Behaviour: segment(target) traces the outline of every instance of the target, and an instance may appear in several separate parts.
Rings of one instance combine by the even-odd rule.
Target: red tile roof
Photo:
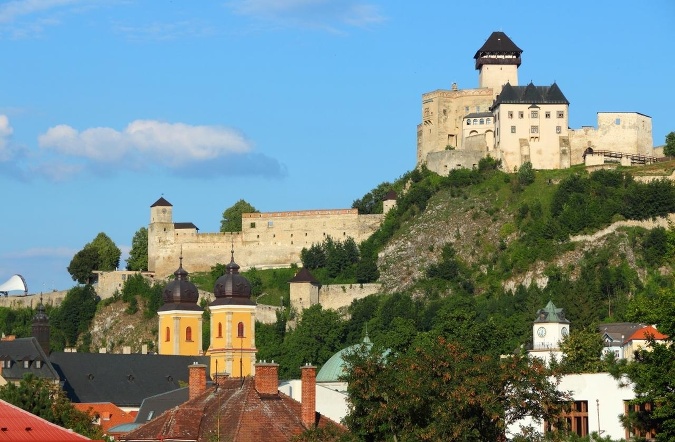
[[[664,340],[668,338],[668,336],[661,333],[656,329],[650,325],[640,329],[636,331],[628,338],[624,341],[627,343],[634,340],[646,340],[652,337],[656,340]]]
[[[242,379],[229,379],[217,388],[210,388],[200,395],[180,406],[166,412],[144,425],[122,437],[125,441],[155,441],[169,439],[175,439],[185,441],[209,441],[217,438],[234,442],[247,441],[285,442],[306,430],[301,418],[301,404],[284,394],[261,394],[256,391],[254,379],[246,378],[242,383]],[[333,426],[339,429],[343,427],[316,412],[316,425],[320,427]]]
[[[0,400],[0,441],[18,441],[22,442],[37,441],[50,441],[75,442],[88,441],[89,439],[70,430],[60,427],[4,401]]]
[[[74,408],[99,418],[99,425],[106,433],[112,427],[123,424],[133,422],[136,416],[131,413],[126,412],[112,403],[108,402],[104,402],[100,403],[73,403]]]

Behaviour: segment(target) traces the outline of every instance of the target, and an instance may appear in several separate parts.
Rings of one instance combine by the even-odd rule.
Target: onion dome
[[[33,325],[44,324],[48,324],[49,320],[48,316],[47,316],[45,307],[42,301],[42,294],[40,298],[40,302],[38,305],[36,309],[37,310],[35,315],[33,318]]]
[[[251,286],[249,281],[243,276],[239,274],[240,266],[234,262],[234,249],[230,252],[232,254],[230,263],[226,267],[226,271],[216,282],[214,288],[214,294],[216,299],[209,306],[228,305],[256,305],[251,299]]]
[[[188,280],[188,272],[182,266],[182,257],[181,255],[179,267],[174,273],[175,279],[166,285],[162,295],[164,304],[158,309],[159,311],[178,310],[189,310],[202,311],[203,309],[197,304],[199,296],[198,289],[193,283]]]

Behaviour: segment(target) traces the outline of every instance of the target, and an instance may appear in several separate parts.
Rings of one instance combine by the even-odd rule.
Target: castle
[[[511,172],[529,161],[535,169],[560,169],[590,161],[595,165],[618,160],[627,165],[643,162],[654,155],[651,117],[635,112],[598,112],[598,128],[585,126],[577,130],[568,128],[569,114],[569,102],[558,85],[535,86],[532,82],[525,86],[518,85],[518,68],[521,64],[522,51],[504,32],[494,32],[474,55],[475,69],[479,71],[478,89],[460,89],[454,83],[450,90],[438,90],[422,94],[422,121],[417,127],[417,166],[425,165],[434,172],[445,176],[451,169],[475,167],[480,159],[489,156],[502,161],[503,170]],[[613,155],[588,155],[598,151],[611,152]]]
[[[232,246],[237,252],[237,259],[245,269],[255,267],[260,269],[286,267],[294,263],[300,263],[300,253],[303,248],[309,248],[313,244],[322,242],[329,236],[340,242],[350,237],[359,244],[378,229],[383,219],[383,214],[359,215],[357,209],[342,209],[255,213],[242,214],[242,231],[227,233],[200,233],[192,222],[173,222],[173,206],[161,196],[150,208],[150,222],[148,230],[148,271],[153,272],[158,280],[173,274],[177,257],[181,254],[190,265],[191,272],[209,271],[213,265],[227,259],[227,252]]]

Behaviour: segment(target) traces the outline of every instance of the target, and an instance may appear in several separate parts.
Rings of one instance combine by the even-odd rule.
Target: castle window
[[[561,133],[561,126],[556,126],[556,133],[559,134]]]
[[[187,327],[185,333],[185,338],[187,342],[192,342],[192,331],[191,327]]]
[[[469,106],[465,106],[465,112],[469,112]]]
[[[550,111],[546,111],[548,112],[545,112],[545,118],[549,119],[551,116],[551,115]]]
[[[524,113],[523,111],[519,111],[518,113],[518,117],[519,119],[523,119],[524,117]]]
[[[620,125],[621,124],[621,120],[620,118],[616,118],[615,123],[616,125]]]
[[[467,125],[471,125],[471,119],[467,119]]]
[[[511,133],[514,133],[515,135],[516,131],[516,126],[511,126]]]
[[[513,118],[513,111],[508,111],[508,118],[511,119]]]
[[[531,118],[538,118],[538,111],[533,110],[532,112],[531,110]]]
[[[217,328],[217,336],[218,338],[222,338],[222,323],[219,322]]]
[[[537,134],[538,132],[538,126],[531,126],[531,133],[533,134]]]
[[[165,340],[166,342],[170,341],[170,328],[168,327],[166,327],[165,332]]]
[[[273,221],[268,221],[268,225],[267,223],[268,228],[274,227],[273,226]]]
[[[564,118],[564,111],[557,111],[557,118]]]
[[[237,336],[238,338],[242,338],[245,337],[244,334],[244,326],[243,322],[239,322],[237,326]]]
[[[486,124],[491,124],[491,118],[486,118]]]
[[[476,112],[480,112],[480,106],[476,106]]]
[[[256,227],[256,223],[255,222],[251,222],[250,224],[250,228],[254,228]]]
[[[473,119],[473,124],[476,125],[478,124],[478,119]]]
[[[484,124],[484,120],[482,117],[479,122],[480,125],[483,125]]]

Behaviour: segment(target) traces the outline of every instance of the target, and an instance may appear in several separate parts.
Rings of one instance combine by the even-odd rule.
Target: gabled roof
[[[622,322],[620,323],[610,323],[600,324],[598,327],[599,332],[603,334],[603,336],[607,336],[611,339],[613,343],[617,343],[622,346],[625,340],[625,339],[631,336],[636,331],[646,326],[645,324],[626,322]]]
[[[172,204],[162,197],[160,197],[156,202],[151,205],[151,207],[155,207],[162,206],[172,207]]]
[[[494,110],[499,104],[564,104],[569,105],[569,102],[564,95],[558,85],[554,83],[550,86],[536,86],[531,82],[526,86],[513,86],[508,83],[504,85],[500,93],[497,97],[491,109]]]
[[[2,376],[9,381],[17,381],[22,379],[24,374],[31,373],[37,377],[55,381],[59,381],[59,375],[42,349],[35,337],[28,338],[18,338],[10,340],[4,340],[0,341],[0,360],[5,361],[11,361],[10,367],[6,367],[2,368]],[[24,361],[29,361],[29,368],[24,368]],[[38,368],[37,361],[41,361]]]
[[[139,424],[143,424],[159,416],[166,411],[184,403],[189,399],[189,391],[188,387],[184,387],[178,389],[152,396],[144,399],[133,423]]]
[[[282,393],[272,394],[261,394],[256,391],[254,379],[250,377],[243,379],[227,379],[217,389],[210,388],[200,395],[178,407],[171,409],[155,419],[122,437],[122,440],[133,441],[163,440],[204,441],[212,440],[217,433],[221,439],[233,442],[246,441],[257,441],[276,442],[287,441],[306,430],[301,418],[301,404]],[[316,425],[320,427],[333,426],[341,428],[338,424],[316,412]]]
[[[523,51],[518,47],[515,44],[504,32],[496,31],[491,34],[480,49],[479,48],[474,56],[474,60],[486,54],[514,54],[520,55]]]
[[[51,353],[51,361],[64,382],[63,388],[71,401],[88,403],[101,402],[111,402],[121,407],[139,407],[144,398],[180,388],[179,382],[189,382],[188,366],[196,361],[209,366],[210,358],[202,356],[188,356],[124,354],[76,353]]]
[[[550,300],[545,307],[537,312],[537,316],[534,322],[537,323],[569,323],[570,321],[565,318],[564,310],[561,308],[557,308]]]
[[[179,229],[194,229],[199,230],[199,229],[196,225],[191,222],[178,222],[174,223],[174,228],[178,230]]]
[[[319,284],[319,281],[315,279],[311,272],[307,268],[303,267],[298,271],[294,277],[289,280],[289,283],[301,283],[306,282],[315,284]]]
[[[134,418],[131,413],[126,412],[112,403],[110,402],[105,402],[101,403],[74,403],[73,406],[77,409],[90,415],[98,418],[99,426],[107,433],[110,428],[115,426],[132,422]]]
[[[647,340],[651,338],[658,340],[664,340],[668,338],[668,336],[660,332],[655,328],[650,325],[640,329],[636,331],[629,337],[625,341],[625,343],[636,340]]]
[[[60,441],[64,442],[77,441],[88,441],[89,439],[70,430],[58,426],[0,399],[0,440],[5,441]]]

